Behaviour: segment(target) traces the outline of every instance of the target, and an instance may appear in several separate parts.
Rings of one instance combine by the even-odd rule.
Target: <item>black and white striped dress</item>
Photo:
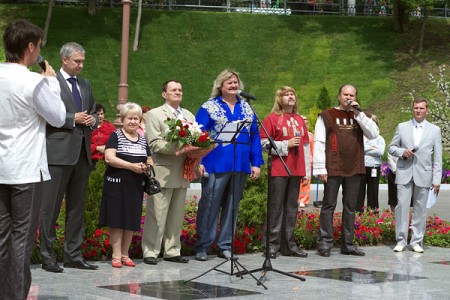
[[[136,174],[130,170],[112,167],[108,165],[105,172],[104,179],[104,184],[99,219],[99,226],[107,226],[111,228],[115,228],[134,231],[139,231],[141,222],[143,193],[143,183],[145,179],[145,174]],[[139,135],[139,139],[135,142],[130,140],[126,137],[121,129],[118,129],[112,133],[106,145],[106,149],[111,148],[117,149],[116,156],[126,161],[134,163],[141,162],[146,162],[147,158],[150,154],[150,150],[147,144],[145,137]]]

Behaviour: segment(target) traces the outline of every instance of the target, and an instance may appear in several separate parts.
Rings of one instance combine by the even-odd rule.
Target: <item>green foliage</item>
[[[175,78],[183,83],[184,97],[184,107],[195,113],[203,102],[209,98],[213,80],[222,69],[229,67],[236,68],[246,85],[246,90],[262,100],[255,102],[255,108],[260,115],[269,115],[275,90],[284,85],[293,86],[301,95],[302,109],[306,111],[316,104],[317,96],[323,86],[334,93],[342,83],[349,82],[357,85],[367,105],[380,98],[387,98],[395,89],[395,85],[389,78],[395,65],[393,55],[395,44],[397,34],[393,32],[390,18],[352,18],[337,16],[273,16],[227,13],[215,13],[175,10],[171,11],[143,9],[139,49],[129,53],[128,83],[128,100],[153,107],[161,105],[161,83],[170,78]],[[116,102],[120,73],[121,29],[121,8],[100,8],[94,17],[88,16],[86,8],[73,6],[54,6],[47,45],[41,52],[55,69],[59,68],[59,49],[69,38],[83,45],[86,50],[86,63],[81,75],[91,80],[96,100],[107,107]],[[25,17],[39,26],[44,27],[47,5],[20,5],[2,4],[0,12],[5,18],[0,27],[2,31],[7,22]],[[107,109],[107,119],[115,118],[115,109]],[[135,20],[137,9],[132,9],[131,20]],[[131,22],[131,38],[134,32],[135,22]],[[375,91],[374,82],[382,82]]]
[[[95,232],[98,227],[98,222],[100,205],[102,197],[104,178],[104,174],[106,169],[106,165],[103,160],[99,160],[96,164],[96,168],[92,171],[89,178],[89,182],[86,200],[85,221],[85,236],[92,236]]]
[[[317,107],[322,110],[323,110],[327,109],[331,107],[331,100],[326,87],[322,87],[320,94],[317,100]]]
[[[314,211],[310,212],[303,210],[301,210],[298,215],[297,221],[297,225],[294,231],[295,238],[298,244],[301,248],[308,249],[314,249],[316,246],[317,237],[320,223],[319,224],[319,219],[320,215]]]
[[[240,202],[239,212],[238,217],[238,223],[240,227],[261,227],[264,223],[266,214],[267,192],[268,181],[267,176],[267,165],[261,166],[261,171],[259,179],[255,180],[247,179],[246,186],[243,197]]]

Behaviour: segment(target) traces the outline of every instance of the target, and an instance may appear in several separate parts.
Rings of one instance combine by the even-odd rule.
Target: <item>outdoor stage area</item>
[[[207,262],[200,262],[191,257],[189,264],[180,264],[164,261],[159,257],[157,265],[145,265],[142,260],[136,260],[137,267],[112,268],[109,261],[92,263],[99,265],[99,271],[85,271],[74,269],[65,269],[63,273],[49,273],[41,269],[41,265],[32,265],[33,281],[29,299],[49,300],[82,299],[212,299],[216,298],[233,299],[349,299],[446,299],[450,293],[448,282],[450,275],[450,252],[448,248],[424,247],[425,252],[421,254],[410,251],[393,253],[393,245],[386,246],[360,247],[366,252],[366,257],[358,257],[341,255],[338,248],[333,249],[329,258],[318,256],[314,250],[308,250],[308,258],[300,258],[280,256],[270,261],[274,269],[303,276],[305,282],[273,271],[268,271],[262,282],[267,289],[257,284],[256,280],[248,274],[240,278],[235,276],[237,269],[230,276],[232,264],[229,260],[218,268],[226,273],[214,270],[190,282],[186,281],[198,276],[221,263],[225,260],[212,255]],[[444,184],[439,195],[437,204],[429,211],[429,215],[434,213],[446,220],[450,220],[450,189]],[[249,270],[263,267],[264,259],[260,253],[235,256],[240,264]],[[380,195],[380,208],[387,208],[387,191],[382,185]],[[262,273],[257,272],[253,275],[259,279]],[[318,209],[309,204],[307,210]],[[315,190],[312,190],[312,200],[315,200]],[[319,200],[322,192],[319,185]]]

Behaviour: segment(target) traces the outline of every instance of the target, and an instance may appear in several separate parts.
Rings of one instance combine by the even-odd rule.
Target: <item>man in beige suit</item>
[[[151,110],[147,113],[146,128],[146,137],[151,149],[157,180],[161,183],[162,191],[148,198],[142,243],[143,257],[146,264],[156,265],[158,256],[161,250],[161,245],[164,237],[164,260],[179,263],[186,263],[190,260],[180,256],[181,244],[180,239],[185,207],[186,193],[189,186],[189,181],[183,179],[183,169],[185,154],[175,156],[175,145],[165,141],[165,133],[169,126],[163,122],[168,118],[184,119],[190,122],[195,122],[195,116],[187,110],[180,107],[183,95],[182,86],[177,80],[170,80],[163,83],[162,94],[166,104]]]

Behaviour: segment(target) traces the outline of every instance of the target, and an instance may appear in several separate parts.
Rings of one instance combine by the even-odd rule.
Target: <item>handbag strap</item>
[[[149,165],[150,167],[148,171],[144,172],[145,175],[150,178],[155,177],[156,175],[155,171],[152,165]]]

